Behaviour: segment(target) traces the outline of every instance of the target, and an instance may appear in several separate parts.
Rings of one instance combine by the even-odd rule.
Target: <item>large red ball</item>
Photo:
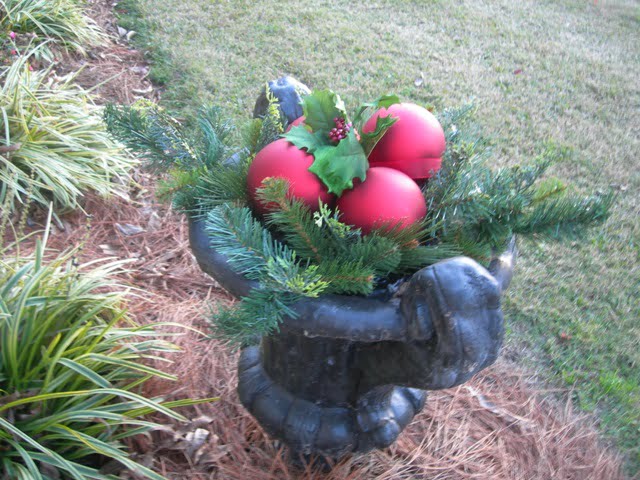
[[[256,198],[256,190],[262,186],[263,180],[270,177],[286,179],[289,183],[288,197],[298,199],[308,206],[313,211],[318,211],[320,200],[329,205],[333,205],[336,196],[329,193],[327,188],[317,176],[308,170],[314,160],[313,156],[291,144],[285,139],[279,139],[267,145],[257,154],[249,168],[247,178],[248,190],[256,211],[261,214],[267,213],[270,209]]]
[[[340,218],[342,222],[362,229],[363,233],[367,234],[373,229],[387,226],[393,227],[398,225],[405,228],[419,221],[425,217],[427,210],[425,200],[419,187],[409,176],[397,170],[384,167],[371,167],[367,172],[365,181],[357,184],[352,190],[345,191],[342,196],[338,199],[337,206],[342,214]]]
[[[367,133],[375,130],[376,120],[380,116],[384,117],[390,115],[398,119],[387,131],[371,152],[369,156],[369,161],[372,166],[382,166],[396,169],[405,173],[414,179],[423,179],[430,178],[441,166],[442,156],[445,150],[445,137],[443,129],[434,115],[424,108],[410,103],[393,104],[388,108],[378,110],[365,124],[363,131]]]

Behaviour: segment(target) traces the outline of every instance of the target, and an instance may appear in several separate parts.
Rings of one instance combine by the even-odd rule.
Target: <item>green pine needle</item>
[[[226,340],[237,345],[247,345],[256,343],[261,336],[270,334],[277,330],[278,326],[285,316],[296,318],[296,313],[290,309],[290,305],[295,299],[290,295],[263,289],[254,289],[239,302],[229,308],[218,304],[216,311],[211,314],[211,324],[214,336]]]
[[[176,167],[186,169],[193,166],[201,167],[200,158],[181,131],[179,123],[154,104],[146,101],[127,106],[107,105],[104,112],[104,120],[110,133],[131,151],[140,155],[146,162],[149,169],[156,172],[163,172]]]

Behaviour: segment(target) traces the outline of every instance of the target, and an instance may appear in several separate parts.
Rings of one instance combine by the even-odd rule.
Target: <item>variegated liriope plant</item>
[[[116,479],[114,475],[103,473],[100,468],[108,462],[115,461],[143,478],[162,480],[161,475],[135,462],[123,443],[127,438],[150,431],[159,426],[144,417],[149,414],[158,413],[177,420],[186,420],[173,408],[216,399],[164,401],[159,398],[145,398],[141,393],[142,384],[155,377],[174,379],[171,375],[150,366],[150,361],[165,353],[177,350],[157,329],[158,325],[138,325],[128,317],[122,299],[127,290],[113,279],[113,274],[124,266],[121,262],[93,262],[76,266],[73,251],[46,258],[46,236],[38,241],[34,253],[26,256],[8,252],[8,246],[1,250],[0,271],[0,479]]]
[[[109,137],[101,118],[101,108],[93,104],[90,93],[73,83],[73,75],[63,78],[53,77],[50,70],[30,71],[28,65],[29,55],[15,61],[11,66],[0,68],[0,203],[4,203],[7,196],[12,212],[22,203],[32,202],[46,208],[52,201],[57,212],[79,208],[82,196],[90,191],[102,196],[113,194],[124,196],[130,170],[137,162],[123,152],[120,146]]]
[[[0,0],[0,35],[9,39],[8,46],[20,51],[24,39],[33,46],[40,45],[44,47],[38,51],[38,56],[50,62],[54,57],[52,46],[61,47],[68,51],[73,51],[85,54],[87,48],[105,43],[108,38],[106,34],[85,12],[86,6],[76,0]]]

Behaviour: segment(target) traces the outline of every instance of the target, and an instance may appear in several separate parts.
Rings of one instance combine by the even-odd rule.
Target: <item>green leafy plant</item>
[[[68,50],[84,53],[86,47],[100,45],[106,40],[106,34],[98,27],[94,21],[84,14],[83,8],[77,0],[0,0],[0,31],[21,34],[30,34],[35,39],[35,43],[50,42],[45,48],[47,57],[51,57],[49,49],[50,44],[57,44]]]
[[[110,279],[115,271],[122,269],[122,263],[90,263],[75,267],[75,250],[49,260],[45,258],[46,238],[38,242],[33,256],[23,257],[3,251],[4,260],[0,260],[0,477],[37,480],[57,478],[86,479],[116,479],[114,475],[101,473],[100,467],[110,459],[146,478],[161,480],[162,476],[135,462],[125,448],[124,440],[160,427],[143,416],[154,412],[178,420],[186,420],[172,408],[211,400],[180,400],[172,402],[146,398],[137,392],[144,383],[155,377],[174,380],[172,376],[147,365],[147,361],[157,358],[160,353],[176,352],[176,347],[164,340],[154,325],[139,326],[129,318],[123,305],[125,289]]]
[[[121,148],[107,133],[100,116],[101,109],[91,103],[91,97],[87,92],[72,84],[73,76],[55,80],[48,71],[31,72],[24,58],[0,72],[0,200],[3,204],[7,195],[11,195],[10,205],[12,209],[29,194],[35,203],[46,206],[52,201],[57,210],[78,209],[80,199],[85,192],[92,191],[102,195],[121,194],[130,170],[137,162],[123,152]]]

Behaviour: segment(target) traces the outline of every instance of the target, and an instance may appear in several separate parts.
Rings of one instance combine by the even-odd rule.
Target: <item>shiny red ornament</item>
[[[308,170],[314,160],[314,156],[291,144],[285,139],[279,139],[269,144],[258,153],[249,168],[247,176],[248,192],[256,211],[261,214],[267,213],[270,209],[269,205],[265,205],[256,198],[256,192],[266,178],[285,178],[289,183],[288,197],[300,200],[313,211],[318,211],[320,199],[331,207],[335,201],[335,195],[328,193],[327,188],[317,176]]]
[[[405,228],[423,219],[427,212],[426,202],[418,185],[407,175],[397,170],[384,167],[371,167],[367,172],[366,181],[357,183],[352,190],[346,190],[336,203],[341,214],[340,221],[346,224],[361,228],[364,234],[370,233],[372,229],[386,226],[393,227],[398,225]]]
[[[410,103],[393,104],[388,108],[378,110],[365,124],[363,131],[367,133],[374,131],[377,117],[391,115],[398,119],[387,131],[371,152],[369,156],[370,165],[387,167],[396,169],[405,173],[415,180],[430,178],[441,166],[442,159],[445,149],[445,137],[443,129],[434,115],[424,108]]]

